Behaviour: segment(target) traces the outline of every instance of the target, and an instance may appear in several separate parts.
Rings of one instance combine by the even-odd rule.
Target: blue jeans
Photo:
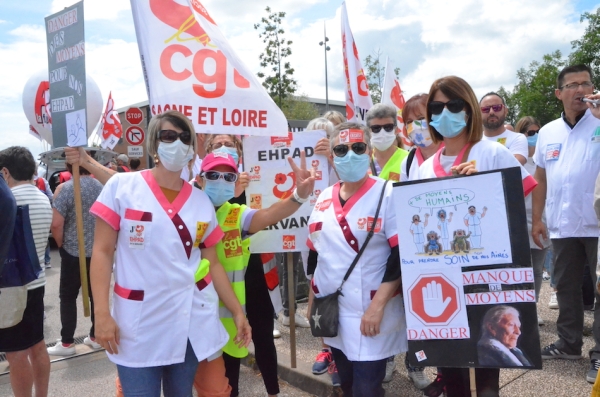
[[[341,386],[344,397],[383,397],[385,392],[382,386],[382,382],[385,376],[387,358],[375,361],[350,361],[347,357],[341,350],[331,347],[331,348],[341,382]]]
[[[123,393],[125,397],[160,397],[161,393],[161,379],[163,384],[164,397],[191,397],[194,378],[199,363],[191,345],[188,339],[184,362],[165,366],[134,368],[117,365],[118,374],[122,387]]]
[[[49,244],[47,244],[45,252],[45,264],[47,264],[51,262],[50,252],[50,248]]]

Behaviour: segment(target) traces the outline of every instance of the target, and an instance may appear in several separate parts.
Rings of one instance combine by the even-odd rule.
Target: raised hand
[[[300,167],[298,167],[294,160],[290,157],[288,157],[288,161],[294,173],[296,183],[297,193],[300,198],[305,199],[312,193],[314,189],[315,177],[315,172],[314,168],[307,170],[306,163],[305,152],[301,150]]]
[[[432,281],[422,288],[422,295],[424,303],[424,310],[427,315],[434,318],[439,317],[444,311],[449,304],[452,298],[448,296],[444,301],[442,290],[442,285],[437,283],[436,281]]]

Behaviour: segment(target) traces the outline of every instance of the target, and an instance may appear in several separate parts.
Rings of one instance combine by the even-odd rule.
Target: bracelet
[[[299,197],[297,192],[297,188],[296,188],[293,193],[292,197],[291,198],[292,200],[299,204],[302,204],[309,200],[307,199],[309,198],[303,198]]]

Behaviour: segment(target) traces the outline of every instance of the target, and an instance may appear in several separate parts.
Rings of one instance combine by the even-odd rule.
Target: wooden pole
[[[88,278],[86,262],[83,221],[83,212],[81,196],[81,189],[80,180],[79,165],[77,164],[72,166],[75,205],[79,255],[80,275],[82,294],[84,314],[85,317],[90,317],[89,291],[88,290]]]
[[[286,257],[288,292],[288,307],[290,323],[289,327],[290,329],[290,346],[291,368],[296,368],[296,348],[295,315],[295,304],[296,300],[295,293],[293,271],[294,273],[293,252],[288,252]]]
[[[476,384],[475,368],[469,368],[470,388],[471,393],[471,397],[477,397]]]

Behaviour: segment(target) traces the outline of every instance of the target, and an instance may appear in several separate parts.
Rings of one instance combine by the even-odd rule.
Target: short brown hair
[[[540,122],[538,120],[531,116],[525,116],[518,121],[515,128],[517,133],[518,132],[524,134],[525,134],[531,125],[536,125],[541,128]]]
[[[192,148],[194,155],[197,153],[197,145],[195,132],[192,122],[183,114],[174,110],[170,110],[152,117],[152,118],[148,126],[148,135],[146,144],[148,155],[154,157],[157,153],[159,143],[158,138],[160,130],[161,130],[163,121],[168,121],[174,126],[184,131],[188,131],[191,133],[192,137],[190,145]]]
[[[402,111],[402,116],[405,121],[406,119],[405,115],[411,112],[414,112],[418,106],[422,105],[427,107],[428,94],[424,93],[420,93],[413,96],[406,102]]]
[[[437,92],[440,91],[451,100],[454,99],[461,99],[465,102],[467,117],[467,132],[468,142],[475,143],[481,141],[483,134],[483,124],[481,112],[479,108],[479,103],[470,85],[462,78],[455,76],[447,76],[437,80],[432,84],[427,102],[427,117],[428,125],[434,144],[443,141],[443,137],[435,128],[431,126],[432,115],[429,106]]]

